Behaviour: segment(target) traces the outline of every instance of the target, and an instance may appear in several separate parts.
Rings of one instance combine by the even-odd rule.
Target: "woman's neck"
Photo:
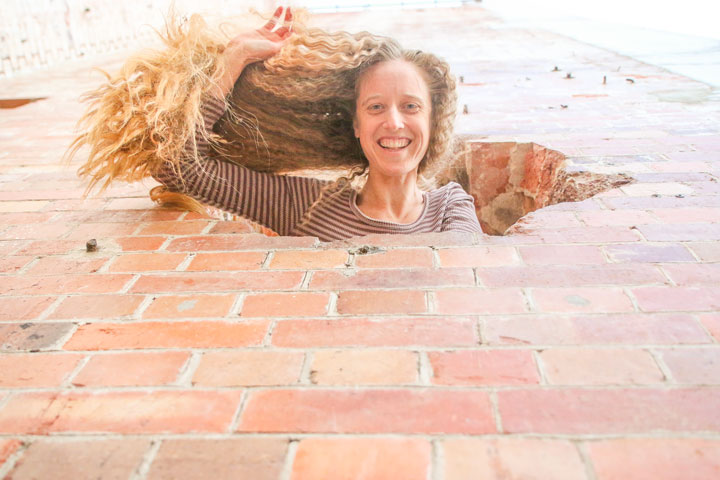
[[[375,176],[370,172],[367,181],[357,196],[357,205],[361,212],[371,218],[384,221],[403,224],[412,223],[418,219],[422,213],[424,205],[424,199],[422,191],[417,187],[417,174],[408,175],[404,178],[386,178]]]

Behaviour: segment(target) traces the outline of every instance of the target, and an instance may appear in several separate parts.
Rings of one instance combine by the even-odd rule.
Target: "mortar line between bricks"
[[[143,480],[147,478],[151,465],[156,457],[162,443],[162,440],[156,439],[152,439],[148,450],[131,476],[129,480]]]
[[[697,324],[698,324],[700,328],[708,337],[711,340],[709,344],[704,344],[707,345],[716,345],[720,343],[720,339],[716,339],[706,327],[703,322],[702,322],[698,316],[698,314],[696,314],[694,319]]]
[[[299,439],[289,438],[288,443],[288,447],[283,465],[278,480],[290,480],[291,478],[292,470],[298,447],[299,447]]]
[[[299,290],[306,291],[304,290],[309,290],[309,286],[311,279],[313,275],[313,270],[309,270],[304,273],[304,274],[303,278],[298,289]]]
[[[433,438],[430,440],[431,446],[431,451],[430,480],[445,480],[445,467],[444,444],[444,439]]]
[[[184,364],[180,369],[173,384],[179,387],[193,388],[192,379],[202,359],[203,353],[196,351],[191,351],[186,362]]]
[[[59,295],[53,302],[34,319],[32,320],[33,322],[44,321],[48,319],[48,318],[69,295]]]
[[[15,271],[14,275],[24,275],[38,263],[42,257],[43,256],[37,255],[36,254],[33,259],[20,269],[16,272]]]
[[[227,433],[232,434],[237,431],[240,423],[240,418],[246,404],[249,400],[250,392],[251,389],[247,388],[243,390],[240,401],[228,425]]]
[[[337,306],[339,295],[337,292],[329,292],[328,303],[326,309],[327,310],[326,317],[336,317],[340,315],[337,310]]]
[[[72,382],[78,374],[87,364],[90,361],[91,355],[85,355],[78,364],[63,381],[59,388],[73,390],[77,389]]]
[[[689,244],[691,242],[678,242],[678,244],[683,246],[695,260],[695,262],[701,263],[705,263],[700,257],[693,249]]]
[[[269,251],[268,251],[264,259],[259,268],[259,270],[268,270],[271,262],[274,257],[275,252],[273,250]]]
[[[426,351],[417,351],[418,361],[418,381],[420,385],[432,386],[431,380],[434,375],[431,363]]]
[[[142,318],[145,312],[155,300],[156,296],[149,294],[140,294],[144,296],[144,297],[138,306],[135,310],[130,316],[130,318],[135,319],[139,321],[147,321]]]
[[[660,370],[664,377],[665,383],[672,385],[680,385],[674,379],[670,370],[664,362],[659,352],[654,349],[646,349],[651,356]]]
[[[622,287],[622,290],[624,294],[628,297],[633,307],[633,312],[627,312],[630,313],[643,313],[639,306],[637,299],[633,293],[631,287]]]
[[[312,365],[314,362],[314,351],[308,351],[305,352],[303,359],[303,363],[301,367],[301,371],[298,380],[298,385],[306,385],[310,386],[314,384],[312,380]]]
[[[667,279],[669,285],[672,286],[678,286],[676,282],[674,282],[670,276],[663,267],[662,265],[656,265],[656,268],[660,271],[661,275]]]
[[[14,469],[17,462],[24,454],[25,450],[30,446],[27,442],[23,441],[19,447],[18,447],[17,451],[12,454],[4,463],[0,465],[0,478],[4,479],[9,478],[10,472]],[[18,438],[16,437],[10,437],[13,438]]]
[[[586,442],[580,441],[573,441],[573,443],[583,464],[587,478],[589,480],[597,480],[597,476],[594,467],[588,448],[589,447]]]
[[[426,313],[432,315],[437,315],[437,300],[435,292],[431,290],[427,290],[425,293],[426,299]]]
[[[267,331],[259,345],[265,347],[274,347],[272,344],[272,337],[277,324],[279,320],[271,320],[268,326]]]
[[[57,350],[64,351],[63,347],[72,337],[76,333],[79,328],[79,324],[74,322],[73,322],[71,327],[66,334],[60,337],[52,344],[45,348],[48,350],[53,350],[53,349]]]
[[[197,253],[193,252],[189,252],[191,253],[187,253],[185,259],[179,263],[175,269],[172,271],[185,272],[186,272],[188,267],[194,258],[196,257]]]
[[[536,369],[540,379],[540,385],[549,385],[550,383],[547,378],[544,366],[544,364],[540,355],[541,351],[536,350],[532,350],[531,353],[536,365]]]
[[[128,294],[133,285],[141,278],[141,274],[137,273],[136,274],[132,274],[132,276],[130,280],[124,285],[124,287],[120,289],[121,290],[116,293],[123,294]]]
[[[502,419],[500,415],[498,401],[497,390],[493,389],[488,391],[488,396],[491,407],[491,414],[495,422],[496,429],[499,434],[504,434],[502,423]]]
[[[232,318],[239,317],[242,311],[243,305],[248,293],[244,292],[239,292],[241,293],[237,293],[236,297],[227,315],[228,318]]]

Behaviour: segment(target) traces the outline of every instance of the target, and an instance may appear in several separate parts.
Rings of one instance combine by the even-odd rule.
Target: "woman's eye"
[[[406,105],[406,109],[407,109],[411,111],[415,111],[420,109],[420,105],[415,103],[410,103]]]
[[[373,111],[378,111],[382,109],[382,105],[380,104],[373,104],[368,107],[368,110]]]

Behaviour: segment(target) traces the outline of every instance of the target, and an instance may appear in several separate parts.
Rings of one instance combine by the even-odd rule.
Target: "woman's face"
[[[380,174],[391,177],[407,175],[409,173],[417,174],[418,165],[427,151],[430,135],[431,111],[431,102],[428,85],[419,69],[414,65],[403,60],[392,60],[379,63],[368,69],[360,79],[354,123],[355,136],[359,138],[361,146],[369,163],[369,170],[372,175]]]

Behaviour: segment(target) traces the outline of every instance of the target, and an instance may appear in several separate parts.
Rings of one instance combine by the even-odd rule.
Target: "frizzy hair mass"
[[[247,66],[226,99],[228,109],[212,131],[206,131],[202,120],[201,105],[223,75],[222,54],[230,37],[217,28],[211,28],[201,16],[195,15],[183,23],[171,16],[161,36],[165,49],[143,51],[128,59],[116,76],[107,75],[107,82],[83,97],[90,107],[80,121],[80,133],[70,146],[66,158],[71,158],[83,147],[90,147],[87,159],[77,173],[89,181],[88,191],[97,185],[104,190],[115,180],[136,181],[151,175],[165,162],[177,163],[189,155],[197,161],[194,145],[196,129],[218,154],[228,160],[258,171],[278,173],[325,169],[353,172],[352,177],[366,171],[367,162],[352,129],[356,90],[364,72],[373,65],[386,60],[403,59],[417,66],[428,84],[432,101],[431,128],[428,150],[418,169],[425,179],[448,166],[452,157],[453,132],[456,104],[455,82],[446,62],[429,53],[402,49],[395,40],[367,33],[330,32],[316,28],[308,28],[299,20],[293,27],[295,33],[279,54],[263,62]],[[159,201],[172,200],[162,186],[150,194]],[[194,211],[202,208],[196,201],[175,201]]]

